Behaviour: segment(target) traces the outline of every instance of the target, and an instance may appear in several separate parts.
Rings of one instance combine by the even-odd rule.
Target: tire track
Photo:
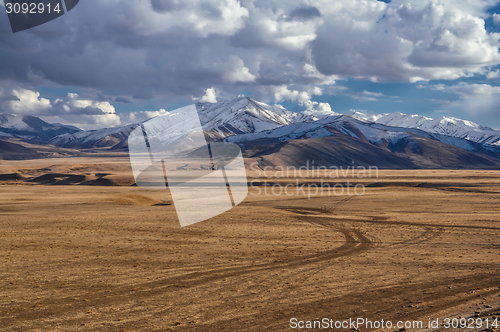
[[[460,277],[444,277],[434,280],[401,285],[372,287],[368,286],[355,292],[344,295],[329,294],[326,298],[289,305],[264,312],[217,322],[209,326],[198,326],[194,331],[233,331],[238,330],[237,326],[247,326],[249,331],[283,331],[289,327],[288,323],[291,317],[295,317],[308,320],[320,320],[325,317],[334,318],[341,321],[351,318],[362,317],[373,321],[382,319],[392,321],[426,319],[446,309],[488,296],[499,294],[500,275],[493,273],[486,273],[484,274],[471,274]],[[267,324],[255,326],[252,322],[257,321]],[[363,306],[363,314],[358,313],[361,302]],[[469,292],[471,288],[482,288],[473,293]],[[377,329],[362,329],[362,331],[373,331]],[[408,303],[415,304],[408,308]],[[448,285],[455,285],[450,289]]]
[[[414,226],[424,228],[447,228],[470,229],[474,229],[489,230],[500,231],[500,227],[489,226],[473,225],[466,225],[440,224],[409,222],[396,221],[379,219],[373,220],[350,218],[336,218],[333,216],[325,216],[324,214],[320,216],[315,216],[313,217],[308,214],[304,214],[296,212],[293,212],[303,217],[309,217],[317,219],[324,219],[329,220],[332,222],[349,222],[366,223],[374,225],[386,225],[409,226]],[[300,207],[296,207],[295,210],[304,210],[307,208]],[[288,209],[295,209],[292,207],[288,207]]]
[[[7,313],[5,309],[0,310],[0,325],[7,327],[20,320],[35,320],[49,316],[62,314],[67,315],[71,312],[77,311],[90,306],[110,306],[114,304],[126,302],[129,298],[145,298],[169,291],[174,288],[189,288],[232,277],[237,277],[271,270],[294,269],[321,262],[354,255],[372,248],[372,242],[363,233],[356,229],[336,228],[312,220],[312,224],[318,226],[326,228],[332,231],[340,232],[345,237],[345,241],[340,247],[322,252],[271,263],[222,268],[193,272],[144,283],[117,287],[104,285],[95,286],[91,289],[78,293],[79,298],[97,299],[88,301],[75,298],[75,294],[65,297],[46,297],[27,305],[14,305],[8,309]],[[31,310],[35,306],[49,308],[36,311]]]

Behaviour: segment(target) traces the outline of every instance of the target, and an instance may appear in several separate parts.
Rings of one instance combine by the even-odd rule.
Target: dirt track
[[[368,187],[365,196],[338,196],[305,198],[281,196],[277,197],[249,196],[243,204],[223,215],[187,228],[179,228],[168,192],[150,191],[134,187],[103,187],[24,185],[0,186],[0,296],[0,326],[7,331],[163,331],[167,329],[202,331],[289,331],[289,320],[293,317],[303,320],[329,318],[337,320],[360,317],[389,320],[438,318],[445,312],[456,313],[460,305],[467,304],[464,314],[494,315],[500,309],[500,245],[499,206],[500,187],[493,186],[465,192],[433,187]],[[481,180],[488,183],[488,175]]]

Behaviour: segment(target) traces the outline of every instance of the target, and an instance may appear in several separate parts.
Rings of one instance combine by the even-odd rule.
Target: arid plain
[[[302,321],[327,319],[340,320],[360,317],[395,321],[451,317],[500,318],[500,171],[434,170],[395,171],[385,170],[370,178],[331,178],[321,172],[298,180],[302,183],[344,183],[348,180],[367,187],[363,195],[325,193],[318,195],[266,195],[262,187],[251,187],[247,199],[234,209],[215,218],[184,228],[179,227],[169,190],[147,190],[134,186],[127,156],[118,154],[113,158],[81,157],[1,162],[0,211],[0,331],[289,331],[292,317]],[[284,184],[296,182],[294,178],[266,179],[249,172],[249,179]]]

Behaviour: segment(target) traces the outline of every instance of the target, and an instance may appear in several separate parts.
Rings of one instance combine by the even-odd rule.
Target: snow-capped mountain
[[[262,132],[226,137],[225,141],[239,144],[245,152],[245,156],[254,160],[262,166],[297,166],[304,165],[309,160],[314,160],[317,166],[340,165],[347,165],[352,162],[361,165],[370,165],[385,168],[492,168],[499,164],[500,149],[459,138],[437,134],[428,133],[420,129],[393,127],[375,123],[369,123],[347,116],[332,116],[309,123],[298,123]]]
[[[199,118],[205,133],[213,139],[219,139],[235,135],[250,133],[254,133],[277,128],[294,123],[313,121],[319,120],[316,117],[299,113],[291,112],[280,106],[275,105],[273,106],[259,102],[247,97],[243,97],[232,100],[227,100],[216,103],[200,103],[196,104]],[[51,143],[62,147],[85,148],[112,146],[122,143],[119,147],[124,145],[124,141],[136,125],[130,125],[123,127],[86,131],[58,136],[50,141]],[[164,127],[160,125],[164,122],[155,120],[155,126],[159,126],[156,130],[159,132],[164,131]],[[150,119],[143,122],[145,123],[152,120]],[[167,121],[164,125],[168,125]]]
[[[420,129],[412,128],[394,127],[376,123],[368,123],[349,116],[341,115],[337,116],[327,117],[314,122],[306,123],[298,123],[271,130],[261,132],[227,137],[225,141],[236,143],[259,140],[269,140],[286,141],[296,139],[304,139],[330,137],[340,133],[344,135],[359,139],[363,139],[374,145],[388,145],[395,144],[399,141],[411,137],[419,137],[423,139],[430,139],[445,143],[465,150],[472,151],[477,150],[480,144],[463,139],[437,134],[432,134]]]
[[[242,97],[232,100],[227,100],[216,103],[198,103],[197,106],[199,117],[204,130],[213,132],[221,137],[225,137],[233,135],[252,133],[273,129],[294,123],[316,121],[317,117],[289,111],[281,106],[277,105],[272,106],[252,99],[247,97]]]
[[[289,111],[278,105],[271,106],[246,97],[214,103],[199,103],[195,105],[205,134],[215,140],[224,139],[231,142],[241,143],[246,141],[269,140],[286,141],[290,140],[328,137],[337,133],[360,139],[364,139],[374,145],[394,144],[403,139],[417,136],[422,138],[435,140],[468,151],[476,151],[482,143],[487,150],[489,145],[500,141],[500,135],[492,129],[464,120],[447,117],[432,119],[418,115],[407,115],[399,113],[370,115],[359,112],[354,113],[350,116],[338,115],[319,118],[310,115]],[[53,138],[50,142],[61,147],[82,148],[109,147],[125,148],[128,136],[136,125],[66,134]],[[158,133],[165,130],[160,128],[163,121],[154,120]]]
[[[131,131],[138,125],[136,124],[126,126],[113,128],[108,128],[96,130],[82,131],[71,134],[67,133],[53,138],[49,141],[50,143],[61,147],[70,148],[84,148],[107,147],[112,147],[126,140]]]
[[[465,120],[459,119],[454,117],[444,116],[437,118],[429,118],[424,116],[412,114],[404,114],[399,112],[391,113],[370,115],[359,112],[355,112],[351,116],[357,119],[369,122],[373,122],[393,127],[413,128],[422,130],[427,132],[469,140],[477,143],[500,146],[500,131]]]
[[[371,122],[375,122],[379,119],[385,115],[383,114],[370,114],[365,112],[357,111],[353,111],[350,115],[351,117],[364,121]]]
[[[75,133],[80,131],[80,129],[73,126],[58,124],[54,124],[48,123],[34,116],[24,115],[26,116],[5,114],[0,114],[0,137],[11,137],[44,141],[50,139],[59,135],[68,133],[69,134]]]
[[[433,119],[418,115],[407,115],[400,113],[370,115],[359,112],[348,115],[327,115],[320,117],[289,111],[278,105],[271,106],[246,97],[214,103],[199,103],[195,105],[197,111],[191,115],[184,114],[186,121],[170,121],[168,117],[177,116],[188,110],[173,111],[166,115],[144,121],[144,126],[148,128],[148,138],[167,139],[164,135],[166,128],[170,132],[185,132],[184,126],[192,127],[191,117],[198,115],[206,138],[237,143],[241,146],[246,158],[255,158],[264,164],[301,164],[309,159],[326,164],[358,162],[365,165],[372,165],[389,168],[494,168],[500,164],[500,132],[468,121],[450,117]],[[29,139],[40,137],[39,132],[44,133],[45,140],[60,147],[81,149],[92,148],[128,148],[128,136],[139,124],[81,132],[70,126],[47,123],[35,117],[16,117],[2,116],[0,120],[0,135],[9,136],[13,130],[21,137]],[[51,138],[46,135],[56,130],[65,130],[62,134]],[[173,123],[181,128],[172,128]]]

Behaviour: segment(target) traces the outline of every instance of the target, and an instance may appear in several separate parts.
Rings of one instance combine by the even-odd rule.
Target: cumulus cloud
[[[179,28],[187,29],[191,30],[200,36],[205,37],[211,34],[231,35],[243,27],[245,19],[249,16],[249,11],[236,0],[224,0],[220,1],[200,0],[181,1],[165,0],[151,0],[149,4],[148,1],[128,0],[126,1],[117,1],[121,7],[116,7],[121,15],[116,18],[116,23],[121,24],[123,19],[131,18],[134,20],[128,22],[135,31],[144,35],[156,34],[168,31],[172,29]]]
[[[157,116],[161,116],[169,114],[169,112],[164,109],[158,109],[160,110],[152,111],[148,111],[132,112],[124,114],[119,114],[122,124],[128,124],[139,123],[145,121],[149,119]]]
[[[484,122],[491,123],[498,120],[498,106],[500,103],[500,87],[487,84],[467,83],[463,82],[458,84],[449,86],[441,84],[429,86],[430,88],[439,91],[451,93],[458,96],[458,100],[445,101],[441,101],[442,106],[451,109],[457,110],[469,115],[474,119]]]
[[[298,102],[300,104],[310,100],[312,94],[322,95],[322,90],[316,87],[311,90],[312,91],[307,91],[289,90],[287,86],[284,85],[282,86],[273,87],[272,90],[274,90],[274,98],[276,102],[280,102],[286,100],[294,102]]]
[[[285,2],[263,1],[255,0],[257,1],[246,1],[245,4],[249,11],[249,17],[244,27],[235,34],[230,40],[232,45],[248,49],[257,48],[264,48],[273,50],[282,49],[289,51],[300,51],[307,47],[309,43],[316,38],[316,30],[323,22],[319,9],[311,6],[305,7],[301,6],[295,1]]]
[[[139,111],[127,113],[117,113],[114,106],[107,101],[92,100],[87,98],[84,98],[75,93],[68,93],[66,97],[50,100],[41,96],[40,92],[32,90],[20,88],[13,89],[10,93],[6,93],[6,89],[0,87],[0,112],[24,115],[32,115],[37,116],[51,123],[70,123],[78,127],[85,129],[96,129],[106,127],[112,127],[116,126],[142,122],[153,117],[165,115],[170,113],[164,109],[160,109],[152,111]],[[206,94],[215,93],[215,89],[208,89]]]
[[[487,79],[495,79],[500,77],[500,70],[495,70],[497,71],[491,71],[486,74]]]
[[[495,12],[492,17],[494,24],[499,25],[500,25],[500,15],[496,13]]]
[[[70,123],[83,128],[96,128],[117,126],[121,124],[120,118],[116,113],[115,109],[108,101],[97,101],[81,98],[78,94],[72,93],[68,93],[67,97],[63,99],[59,98],[52,101],[40,96],[40,92],[32,90],[20,88],[16,88],[11,91],[11,95],[16,98],[5,98],[5,101],[0,101],[0,107],[3,112],[7,113],[38,116],[49,122]]]
[[[411,82],[434,79],[454,79],[474,73],[482,73],[484,67],[499,63],[498,42],[499,35],[495,33],[488,33],[485,29],[483,18],[470,14],[473,10],[465,11],[462,6],[444,2],[430,1],[424,5],[420,2],[413,1],[403,4],[395,1],[388,4],[380,2],[377,4],[367,1],[359,4],[358,14],[349,13],[351,6],[347,5],[340,10],[345,15],[340,15],[339,19],[327,21],[318,32],[318,36],[313,43],[313,55],[319,71],[325,74],[334,74],[376,81],[407,81]],[[475,7],[486,6],[485,2]]]
[[[224,65],[221,69],[222,73],[222,78],[228,81],[233,83],[240,82],[251,82],[255,80],[256,76],[252,74],[249,70],[249,68],[245,67],[243,60],[236,56],[231,56],[229,62]]]
[[[481,72],[485,66],[499,63],[497,34],[486,32],[484,25],[485,11],[493,1],[401,1],[384,2],[373,0],[311,1],[308,5],[295,1],[284,2],[249,0],[245,1],[229,0],[118,0],[114,1],[94,0],[91,4],[83,3],[71,14],[50,23],[56,32],[48,38],[36,28],[28,33],[2,39],[0,55],[7,65],[0,73],[22,80],[47,79],[55,83],[94,87],[110,94],[145,95],[142,90],[150,90],[150,98],[163,91],[186,96],[199,94],[203,85],[217,85],[223,90],[232,90],[231,83],[244,83],[255,89],[262,85],[299,84],[330,84],[331,77],[352,77],[377,81],[390,80],[412,81],[434,79],[451,79]],[[15,51],[25,50],[25,57],[14,57]]]
[[[35,91],[24,89],[17,90],[13,90],[12,95],[16,97],[17,100],[12,100],[7,104],[10,106],[10,110],[14,113],[23,113],[23,112],[36,114],[44,111],[52,107],[50,100],[40,97],[40,93]]]
[[[218,95],[225,98],[245,93],[267,101],[290,100],[302,104],[313,103],[314,87],[320,88],[325,95],[340,90],[342,80],[352,78],[360,80],[413,82],[440,79],[448,80],[485,74],[490,79],[498,77],[498,72],[489,70],[500,64],[499,46],[500,34],[486,30],[484,20],[492,16],[487,12],[498,0],[394,0],[387,3],[375,0],[312,0],[308,1],[246,0],[95,0],[82,2],[68,15],[20,34],[12,34],[6,20],[0,21],[0,59],[0,82],[11,82],[32,92],[21,92],[22,101],[33,112],[53,112],[58,116],[66,107],[82,115],[81,123],[101,121],[107,125],[119,122],[115,111],[94,102],[75,102],[71,96],[56,104],[36,95],[34,86],[72,86],[77,91],[90,91],[92,95],[102,94],[105,100],[123,103],[139,99],[166,100],[166,108],[199,95],[204,101],[215,101]],[[384,97],[362,92],[351,97],[363,101],[376,100]],[[8,105],[13,111],[22,112],[21,98],[8,94],[16,103]],[[86,114],[81,109],[102,114]],[[498,13],[491,17],[498,24]]]
[[[332,116],[338,114],[334,112],[333,112],[329,103],[322,103],[314,101],[307,101],[301,105],[305,108],[303,112],[303,113],[309,115],[314,115],[318,117]]]
[[[331,110],[330,104],[326,103],[322,103],[311,100],[312,97],[316,95],[320,97],[323,93],[322,89],[316,86],[307,91],[290,90],[287,86],[279,86],[273,87],[274,95],[274,99],[276,102],[289,101],[298,103],[298,106],[293,110],[306,114],[311,115],[315,115],[319,117],[334,115],[337,114]]]
[[[205,95],[199,100],[202,102],[216,103],[217,101],[217,95],[215,90],[212,86],[212,88],[207,89]]]

